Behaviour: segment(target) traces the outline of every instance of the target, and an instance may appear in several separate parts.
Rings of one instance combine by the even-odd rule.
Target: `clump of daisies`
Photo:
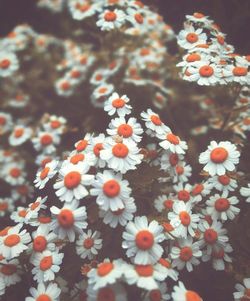
[[[0,238],[2,287],[0,291],[3,295],[8,287],[22,281],[22,264],[25,257],[25,267],[33,276],[33,286],[26,300],[38,300],[42,298],[57,300],[71,297],[78,298],[85,295],[91,300],[107,296],[117,297],[121,295],[125,301],[131,293],[129,286],[133,286],[136,296],[141,300],[159,297],[164,300],[172,299],[176,301],[202,300],[198,293],[187,289],[181,281],[172,288],[171,281],[179,280],[179,271],[186,270],[191,273],[200,263],[210,261],[213,269],[223,271],[232,260],[230,255],[233,250],[229,242],[226,227],[226,221],[236,219],[240,212],[240,202],[236,193],[239,188],[236,178],[240,154],[240,148],[228,141],[212,142],[200,156],[200,163],[204,165],[204,179],[198,183],[191,182],[192,168],[185,159],[188,148],[187,143],[167,126],[158,114],[151,109],[141,112],[138,118],[131,116],[132,108],[129,97],[114,92],[104,103],[104,109],[112,119],[104,133],[88,133],[76,142],[72,151],[65,153],[63,160],[53,159],[38,170],[34,183],[41,196],[26,206],[19,207],[12,212],[11,218],[17,225],[2,229]],[[71,277],[78,277],[75,283],[67,282],[65,272],[70,265],[72,270]],[[49,144],[44,145],[33,140],[38,149],[43,148],[44,154],[52,152]],[[52,132],[52,123],[45,125],[46,135]],[[240,193],[247,196],[249,191],[245,187]],[[66,260],[69,251],[73,260]],[[58,120],[54,120],[54,125],[58,125]],[[147,180],[147,185],[143,185],[143,180]]]
[[[242,85],[249,85],[250,78],[249,67],[249,56],[242,56],[234,52],[234,47],[226,42],[226,35],[220,31],[219,26],[207,16],[197,12],[192,15],[187,15],[184,25],[184,29],[180,31],[177,37],[178,45],[186,51],[182,61],[176,65],[182,68],[181,77],[185,80],[198,83],[198,85],[203,85],[212,86],[217,84],[221,85],[233,82]]]

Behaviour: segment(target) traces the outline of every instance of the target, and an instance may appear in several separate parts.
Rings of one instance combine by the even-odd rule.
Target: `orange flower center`
[[[64,181],[64,185],[65,185],[67,189],[73,189],[77,187],[80,183],[81,181],[81,174],[77,171],[73,171],[69,172],[66,176],[65,174]]]
[[[42,271],[46,271],[46,270],[50,269],[53,263],[52,258],[52,256],[47,256],[43,258],[40,262],[40,268]]]
[[[201,297],[195,292],[193,291],[188,290],[190,291],[186,291],[186,301],[202,301]]]
[[[73,70],[71,73],[71,77],[74,78],[79,78],[81,76],[81,72],[78,70]]]
[[[94,240],[91,238],[86,238],[83,243],[84,248],[87,249],[91,249],[92,248],[94,244]]]
[[[186,190],[182,190],[178,192],[178,199],[184,201],[184,202],[188,202],[190,198],[190,193]]]
[[[50,168],[48,167],[46,167],[41,171],[40,175],[40,179],[43,180],[47,177],[50,170]]]
[[[19,211],[18,214],[20,217],[25,218],[27,214],[27,211],[24,209],[23,209]]]
[[[144,277],[149,277],[153,275],[153,266],[151,265],[135,265],[135,269],[138,275]]]
[[[94,146],[93,151],[97,158],[98,157],[100,156],[100,151],[103,150],[103,144],[102,143],[98,143]]]
[[[1,273],[2,273],[7,276],[10,276],[14,274],[17,270],[16,266],[12,264],[5,264],[1,266],[0,269]]]
[[[125,101],[123,99],[119,98],[112,101],[112,106],[118,109],[119,108],[120,108],[124,107],[125,103]]]
[[[167,199],[169,200],[165,200],[163,204],[166,209],[172,209],[173,205],[173,200]]]
[[[4,60],[0,61],[0,68],[3,69],[7,69],[10,65],[11,64],[10,60],[6,59],[2,59]]]
[[[30,207],[31,210],[35,210],[38,206],[39,207],[40,204],[42,204],[38,201],[37,201],[33,203],[32,203]]]
[[[41,144],[44,146],[50,145],[53,141],[52,136],[51,136],[47,134],[43,135],[40,139]]]
[[[194,43],[198,41],[198,35],[195,33],[188,33],[186,37],[186,40],[190,43]]]
[[[220,198],[216,200],[215,205],[215,209],[220,212],[222,212],[228,210],[228,209],[230,206],[230,201],[229,203],[228,199],[224,198]]]
[[[151,290],[149,294],[149,297],[150,301],[161,301],[162,299],[162,295],[160,290],[156,289],[152,290]]]
[[[128,155],[129,151],[128,147],[124,144],[122,143],[117,143],[114,147],[113,145],[112,152],[115,157],[121,158],[125,158]]]
[[[98,92],[102,94],[103,94],[107,92],[107,88],[106,87],[102,87],[98,89]]]
[[[181,222],[184,226],[186,226],[190,225],[191,220],[190,215],[185,211],[183,211],[179,213],[179,217]]]
[[[226,186],[227,185],[230,183],[230,178],[226,175],[221,175],[223,176],[219,176],[218,179],[221,184]]]
[[[199,19],[204,17],[204,14],[197,12],[196,11],[193,15],[194,17]]]
[[[213,244],[217,241],[218,237],[218,235],[216,231],[212,229],[207,229],[204,234],[204,237],[205,241],[209,244]]]
[[[74,216],[71,210],[67,209],[62,209],[60,213],[58,214],[57,219],[61,227],[67,229],[71,228],[74,224]]]
[[[106,182],[105,182],[103,186],[103,191],[105,195],[111,198],[116,197],[118,194],[119,196],[120,191],[120,187],[119,183],[115,180],[110,180]]]
[[[136,13],[134,16],[134,18],[138,24],[143,24],[144,20],[142,15],[140,13]]]
[[[178,165],[177,167],[176,165],[176,169],[175,167],[176,172],[178,175],[182,175],[184,172],[184,168],[183,167]]]
[[[80,141],[79,141],[76,147],[76,150],[79,152],[84,151],[88,144],[88,141],[86,140],[82,140]]]
[[[214,70],[211,66],[207,65],[202,66],[199,70],[199,74],[203,77],[210,77],[214,74]]]
[[[233,75],[238,76],[243,76],[247,75],[248,71],[248,69],[244,67],[234,67],[233,71]]]
[[[203,184],[197,184],[192,191],[192,195],[195,195],[193,196],[200,194],[203,190],[204,188]]]
[[[190,247],[183,247],[182,249],[181,247],[180,254],[180,258],[181,260],[186,262],[190,260],[191,259],[193,255],[192,250]]]
[[[12,234],[8,236],[4,239],[4,245],[8,247],[12,247],[16,245],[20,242],[21,239],[20,239],[19,235],[15,234]]]
[[[156,115],[152,115],[150,118],[153,124],[156,124],[154,125],[158,126],[162,125],[162,122],[160,118],[158,118],[160,117]]]
[[[62,82],[60,86],[63,91],[66,91],[70,89],[70,85],[69,82]]]
[[[110,273],[114,268],[114,267],[113,263],[109,262],[104,262],[100,264],[99,264],[97,268],[97,274],[101,277],[103,277]]]
[[[105,21],[110,22],[114,22],[117,18],[117,17],[116,13],[112,11],[109,11],[105,13],[104,17]]]
[[[189,54],[186,59],[187,62],[193,62],[201,60],[201,58],[199,54],[195,53],[191,54]]]
[[[221,147],[216,147],[218,148],[213,149],[210,155],[210,158],[213,162],[219,164],[217,163],[222,163],[226,160],[228,156],[228,152],[225,148]]]
[[[78,154],[76,154],[71,157],[70,162],[75,165],[82,161],[84,161],[85,156],[83,155],[85,154],[80,153]]]
[[[164,229],[166,232],[170,232],[174,230],[173,226],[169,223],[168,222],[164,222],[162,225]]]
[[[18,168],[12,168],[10,171],[10,175],[14,178],[18,178],[21,174],[21,170]]]
[[[147,230],[142,230],[137,233],[135,238],[135,242],[138,248],[142,250],[146,250],[150,249],[153,246],[154,242],[154,237],[152,233]]]
[[[169,141],[171,144],[178,145],[180,141],[178,136],[175,135],[171,133],[169,133],[169,135],[168,133],[166,137],[167,141]]]
[[[223,36],[219,35],[217,36],[217,40],[220,45],[224,45],[225,40]]]
[[[101,288],[98,292],[97,301],[115,301],[116,299],[115,293],[114,292],[111,288],[105,287],[106,288]]]
[[[171,263],[167,260],[163,258],[160,258],[158,262],[163,266],[169,269],[171,268]]]
[[[127,124],[123,124],[119,126],[117,132],[119,133],[117,134],[126,138],[131,137],[133,133],[133,130],[131,126]]]
[[[24,132],[24,129],[22,128],[17,128],[19,129],[15,129],[14,134],[15,138],[18,138],[22,136]]]
[[[39,295],[36,299],[36,301],[52,301],[52,299],[46,294],[43,294]]]
[[[51,124],[51,128],[56,129],[60,127],[61,125],[60,121],[56,120],[52,120],[54,121],[51,121],[50,126]]]
[[[47,245],[47,241],[45,237],[40,235],[36,237],[33,242],[33,249],[37,252],[42,252],[46,249]]]
[[[174,153],[169,156],[169,161],[172,167],[173,166],[177,165],[177,164],[179,160],[179,158],[177,154]]]
[[[0,205],[0,211],[6,211],[8,208],[8,203],[6,202],[1,202]]]
[[[2,125],[2,126],[6,124],[6,118],[2,116],[0,116],[0,125]]]

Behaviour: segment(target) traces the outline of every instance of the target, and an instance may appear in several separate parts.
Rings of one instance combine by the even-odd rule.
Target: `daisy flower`
[[[32,233],[32,243],[31,243],[33,251],[36,252],[42,252],[46,250],[47,249],[52,251],[56,248],[55,247],[54,241],[57,239],[57,235],[55,233],[51,232],[50,231],[50,227],[38,227],[37,230]]]
[[[179,137],[175,135],[171,132],[165,132],[162,134],[158,134],[157,132],[157,138],[158,138],[163,141],[158,144],[163,148],[163,149],[171,151],[173,153],[181,154],[185,154],[186,151],[188,147],[185,141],[181,141]]]
[[[56,92],[58,95],[68,97],[72,95],[74,91],[74,87],[73,80],[67,77],[59,79],[58,79],[55,84],[55,88]]]
[[[174,200],[170,198],[171,197],[166,195],[162,195],[158,197],[154,200],[154,206],[159,213],[160,213],[164,210],[172,210],[173,206]]]
[[[12,116],[9,114],[4,112],[0,112],[0,133],[1,135],[4,134],[12,129],[13,125]]]
[[[134,222],[130,221],[126,226],[122,236],[123,237],[122,248],[127,249],[126,254],[130,259],[131,256],[135,264],[143,265],[152,264],[158,261],[162,254],[164,249],[158,244],[164,240],[163,229],[155,220],[149,223],[146,216],[139,217],[135,217]]]
[[[46,132],[47,131],[54,131],[58,133],[58,134],[62,134],[64,131],[66,127],[66,122],[67,122],[65,118],[61,116],[51,115],[49,118],[48,122],[46,122],[43,126]]]
[[[107,97],[113,92],[114,88],[115,87],[111,84],[103,83],[100,85],[93,91],[91,99],[92,103],[95,107],[104,107],[104,104],[106,100],[106,96]]]
[[[201,262],[197,259],[202,256],[202,252],[200,250],[199,245],[196,241],[194,244],[192,237],[189,236],[185,239],[178,239],[178,241],[177,246],[172,247],[170,256],[173,260],[173,267],[177,267],[179,271],[186,267],[189,273],[193,270],[193,265],[197,265]]]
[[[175,175],[173,179],[173,182],[184,182],[188,181],[188,179],[191,175],[192,173],[192,169],[190,165],[189,165],[184,162],[183,164],[177,165],[175,167]]]
[[[22,162],[19,162],[15,163],[11,163],[4,166],[3,174],[4,176],[4,180],[8,183],[13,186],[22,185],[25,181],[26,173],[24,170],[24,165]]]
[[[222,195],[216,194],[212,196],[206,201],[207,209],[206,209],[208,214],[211,215],[212,219],[216,220],[221,219],[219,220],[225,221],[228,219],[233,220],[235,217],[240,211],[241,210],[233,205],[235,205],[239,203],[239,201],[235,196],[229,197],[227,192],[224,192]]]
[[[97,26],[103,31],[109,31],[116,28],[120,28],[125,22],[125,15],[123,11],[121,10],[115,9],[114,11],[108,10],[106,10],[100,14],[98,19],[99,19],[96,23]]]
[[[155,269],[155,266],[151,264],[144,265],[140,265],[134,264],[136,265],[127,265],[125,269],[124,270],[124,276],[126,280],[126,282],[130,285],[134,285],[134,283],[137,287],[145,289],[150,291],[158,288],[158,281],[162,281],[165,279],[165,275]]]
[[[211,176],[217,175],[221,176],[225,174],[227,170],[228,171],[232,171],[235,169],[235,165],[239,163],[239,160],[240,154],[237,150],[235,145],[228,141],[220,142],[218,143],[214,141],[212,141],[208,147],[208,150],[200,154],[199,159],[200,164],[204,164],[205,165],[203,169],[208,172]]]
[[[68,4],[69,10],[71,14],[73,19],[78,20],[82,20],[91,16],[94,15],[99,8],[99,5],[97,4],[93,4],[88,1],[84,0],[72,0],[74,1],[69,1]]]
[[[9,229],[7,234],[3,236],[0,236],[0,245],[1,253],[7,260],[16,257],[25,250],[29,249],[28,248],[27,245],[31,240],[31,238],[29,234],[26,229],[25,229],[21,231],[22,224],[17,224],[17,225]]]
[[[89,166],[85,164],[80,164],[76,165],[70,164],[65,164],[59,171],[59,179],[54,185],[55,192],[61,201],[70,202],[74,199],[79,200],[83,198],[89,194],[85,186],[93,183],[94,176],[89,174],[85,174],[89,171]]]
[[[123,180],[121,174],[115,174],[111,171],[106,170],[102,173],[97,173],[96,179],[92,184],[93,187],[90,191],[91,195],[96,195],[97,197],[96,201],[99,206],[105,211],[109,209],[115,211],[119,209],[123,209],[126,201],[130,196],[131,190],[128,186],[129,184],[127,180]]]
[[[0,217],[6,216],[8,213],[12,212],[15,208],[14,204],[14,200],[11,198],[0,198]]]
[[[173,211],[168,213],[168,219],[170,220],[170,224],[172,225],[175,230],[175,234],[179,237],[187,238],[188,232],[192,237],[195,236],[195,230],[197,229],[199,220],[200,220],[199,216],[197,214],[193,214],[191,210],[192,206],[190,202],[185,203],[182,201],[178,201],[180,202],[174,202],[173,207]]]
[[[177,38],[177,43],[178,41],[179,46],[185,49],[189,49],[193,48],[197,45],[202,44],[206,44],[207,39],[207,35],[204,33],[202,28],[199,28],[195,30],[193,26],[189,26],[182,30],[181,30]]]
[[[28,209],[26,207],[18,206],[16,210],[12,212],[12,214],[10,216],[11,220],[12,220],[16,223],[23,223],[28,224],[29,222],[28,218],[27,220]]]
[[[144,21],[144,17],[142,13],[142,10],[140,10],[129,7],[126,11],[126,20],[134,26],[132,27],[139,28],[137,27],[143,28]],[[130,5],[130,2],[127,4]]]
[[[43,197],[45,198],[39,197],[33,202],[28,205],[27,213],[26,217],[28,221],[29,220],[33,218],[36,218],[40,209],[45,209],[48,207],[44,204],[47,200],[47,196]]]
[[[127,139],[131,139],[135,142],[140,142],[142,138],[140,135],[144,132],[140,124],[136,122],[136,118],[129,118],[127,122],[126,121],[124,117],[120,117],[112,120],[110,124],[109,123],[109,128],[107,129],[107,133],[111,136],[115,136],[117,135],[122,137],[124,142]]]
[[[51,132],[39,132],[37,136],[38,137],[33,138],[32,141],[35,149],[40,152],[41,151],[42,151],[46,154],[50,154],[54,152],[56,150],[55,145],[58,145],[60,141],[60,137],[58,134]]]
[[[174,186],[174,190],[175,190],[177,194],[177,198],[179,201],[188,202],[192,204],[195,204],[201,201],[202,199],[201,195],[199,194],[193,195],[192,192],[192,186],[188,183],[185,184],[181,182],[175,185]]]
[[[173,301],[194,301],[192,300],[199,301],[203,301],[201,297],[195,292],[190,290],[187,290],[184,285],[180,280],[178,283],[178,285],[174,286],[172,296]]]
[[[194,185],[191,192],[191,195],[194,197],[198,195],[205,196],[211,193],[211,189],[212,190],[214,186],[211,184],[207,182],[202,182],[204,183],[199,183]]]
[[[202,237],[201,238],[198,242],[202,250],[205,246],[207,251],[208,256],[209,255],[211,254],[214,248],[224,247],[226,242],[227,243],[229,239],[226,235],[227,234],[227,230],[223,228],[221,223],[217,221],[213,221],[210,225],[207,221],[203,221],[203,222],[199,224],[199,228],[202,233]]]
[[[126,115],[130,114],[132,107],[127,103],[130,101],[128,97],[126,95],[120,96],[119,97],[118,93],[114,92],[108,99],[104,104],[104,111],[108,112],[108,115],[113,116],[116,112],[118,116],[123,117]]]
[[[93,285],[93,289],[96,290],[105,287],[109,284],[113,284],[117,282],[122,276],[124,272],[124,268],[127,266],[123,260],[121,259],[117,259],[110,262],[109,259],[105,259],[103,262],[98,264],[96,268],[92,268],[88,273],[87,275],[88,279],[88,284]]]
[[[59,254],[57,249],[52,251],[48,250],[45,250],[45,251],[37,253],[35,255],[32,259],[31,263],[34,265],[34,268],[32,269],[33,279],[39,283],[44,282],[50,281],[55,279],[55,273],[59,272],[60,268],[60,265],[64,256],[64,254],[60,253]]]
[[[76,151],[80,153],[87,149],[87,148],[90,144],[90,143],[92,136],[90,133],[87,133],[84,138],[76,142],[74,146]]]
[[[106,69],[97,69],[92,75],[90,79],[90,83],[93,85],[97,86],[103,83],[105,83],[109,75]]]
[[[243,281],[243,285],[238,283],[237,285],[236,283],[235,289],[238,291],[233,293],[234,299],[236,301],[241,301],[248,300],[250,297],[250,278],[244,278]]]
[[[100,157],[107,162],[108,167],[118,172],[125,173],[129,170],[133,170],[136,169],[136,165],[140,164],[143,158],[143,155],[138,152],[140,151],[135,142],[131,141],[116,142],[115,140],[111,138],[107,138],[104,144],[104,149],[100,151]]]
[[[241,187],[240,192],[241,196],[246,197],[246,202],[250,203],[250,185],[249,183],[247,187]]]
[[[154,289],[146,293],[144,300],[145,301],[154,301],[159,300],[163,301],[170,300],[170,295],[167,293],[168,291],[166,283],[163,282],[163,283],[158,284],[158,288],[156,289]]]
[[[28,140],[31,136],[32,134],[32,130],[31,128],[20,125],[14,128],[13,131],[9,137],[9,144],[13,146],[21,145],[22,144]]]
[[[142,112],[141,115],[143,121],[145,121],[145,124],[148,130],[149,128],[150,132],[153,132],[160,135],[167,133],[165,132],[170,132],[171,130],[163,123],[158,114],[154,113],[151,109],[149,109],[145,112]]]
[[[94,164],[96,159],[93,153],[88,151],[84,152],[79,152],[75,150],[71,152],[66,161],[63,162],[63,167],[65,163],[66,164],[70,163],[74,165],[82,164],[83,163],[89,166],[94,166]]]
[[[178,279],[179,273],[175,270],[173,268],[170,259],[166,258],[160,258],[155,267],[158,270],[163,274],[165,275],[165,278],[170,277],[172,280],[177,281]]]
[[[18,266],[20,269],[19,261],[16,259],[11,259],[13,260],[5,261],[7,260],[2,260],[0,263],[0,277],[1,281],[0,282],[4,284],[4,286],[8,287],[17,283],[21,281],[21,272],[19,268],[18,270]],[[1,292],[1,288],[0,290]]]
[[[12,75],[13,73],[19,69],[19,63],[17,57],[14,52],[1,51],[0,54],[0,77],[8,77]]]
[[[86,209],[84,206],[78,207],[79,203],[75,200],[71,203],[65,203],[64,207],[60,209],[54,206],[51,207],[50,210],[52,214],[52,222],[50,226],[54,233],[56,233],[59,239],[63,239],[68,238],[71,243],[75,240],[75,231],[79,234],[83,233],[82,229],[85,229],[87,226],[86,217],[87,219]]]
[[[126,291],[123,286],[123,285],[119,283],[116,283],[112,285],[108,285],[97,290],[93,289],[93,285],[89,285],[87,289],[87,291],[88,301],[105,300],[112,300],[113,297],[114,299],[114,301],[127,301],[127,295]]]
[[[135,203],[134,198],[129,197],[124,203],[124,208],[113,211],[110,209],[106,211],[102,210],[100,210],[99,215],[102,219],[103,217],[103,222],[108,225],[112,228],[116,228],[119,223],[122,227],[126,225],[128,221],[132,220],[137,209]]]
[[[166,150],[166,151],[164,150],[160,158],[161,169],[165,171],[167,171],[172,175],[176,174],[175,173],[175,167],[181,164],[184,158],[184,156],[180,154],[174,153],[170,151]]]
[[[105,135],[103,134],[99,134],[99,135],[95,137],[91,137],[89,148],[93,153],[95,157],[94,163],[93,165],[97,167],[104,168],[106,164],[106,161],[102,160],[100,157],[100,152],[103,148],[103,144],[105,140]]]
[[[35,186],[36,187],[40,189],[43,189],[48,181],[52,178],[53,178],[57,171],[58,164],[59,162],[55,160],[52,160],[52,161],[46,164],[44,168],[38,171],[36,175],[36,179],[34,180]]]
[[[96,231],[92,233],[92,230],[89,229],[86,234],[85,232],[81,234],[76,242],[76,251],[79,256],[84,259],[87,258],[90,260],[94,258],[98,253],[98,252],[102,247],[102,239],[100,238],[100,234],[102,234],[98,231]]]
[[[61,290],[56,283],[49,283],[46,285],[42,282],[40,283],[38,283],[37,289],[33,287],[31,288],[30,289],[30,295],[33,297],[26,297],[25,301],[33,301],[48,300],[59,301],[59,297],[61,293]]]

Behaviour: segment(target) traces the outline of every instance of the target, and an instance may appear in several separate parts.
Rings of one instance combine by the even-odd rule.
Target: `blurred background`
[[[248,30],[250,27],[250,0],[143,0],[143,2],[158,8],[159,13],[163,15],[166,22],[173,26],[173,28],[177,31],[181,29],[184,18],[186,14],[191,14],[197,11],[209,16],[219,24],[223,32],[227,33],[228,42],[234,45],[236,49],[236,52],[243,54],[249,54],[250,50],[250,42]],[[45,10],[40,10],[36,8],[36,0],[0,0],[0,35],[2,36],[8,33],[15,25],[22,23],[27,23],[33,26],[38,31],[45,33],[54,33],[61,37],[63,34],[60,30],[59,22],[60,15],[50,14]]]

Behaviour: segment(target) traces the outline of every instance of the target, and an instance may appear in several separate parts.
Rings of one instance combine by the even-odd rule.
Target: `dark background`
[[[250,54],[250,39],[249,35],[250,23],[250,0],[146,0],[143,2],[157,7],[160,14],[164,16],[166,22],[172,26],[177,33],[181,29],[186,14],[191,14],[195,12],[201,12],[215,20],[221,28],[222,32],[227,33],[227,41],[235,46],[237,52],[241,54]],[[36,0],[0,0],[0,36],[4,36],[13,29],[17,24],[28,23],[37,31],[43,33],[50,33],[60,37],[64,37],[64,33],[61,26],[62,20],[67,15],[51,14],[46,10],[36,9]],[[205,301],[231,301],[234,288],[235,281],[231,276],[226,273],[213,271],[208,265],[200,265],[192,275],[185,273],[181,279],[185,279],[186,286],[200,292]]]
[[[173,26],[176,31],[180,30],[186,14],[191,14],[194,12],[198,11],[210,16],[219,24],[223,32],[227,33],[228,38],[228,42],[234,45],[236,49],[236,52],[243,54],[249,54],[250,50],[250,40],[249,36],[250,22],[250,0],[145,0],[144,2],[157,7],[159,11],[165,18],[166,22]],[[60,36],[64,34],[60,32],[59,21],[60,15],[46,13],[46,10],[36,9],[36,0],[0,0],[0,35],[2,36],[8,33],[15,25],[22,23],[27,23],[33,26],[38,31],[45,33],[49,32],[54,33]]]

